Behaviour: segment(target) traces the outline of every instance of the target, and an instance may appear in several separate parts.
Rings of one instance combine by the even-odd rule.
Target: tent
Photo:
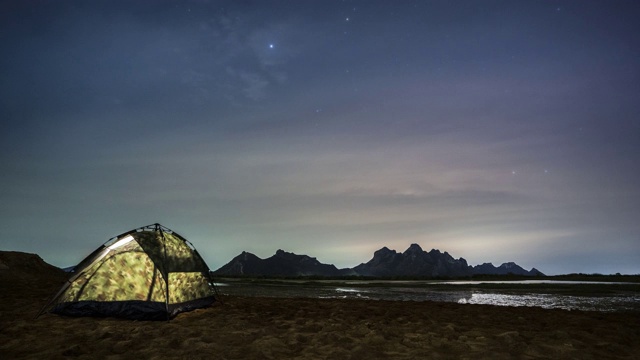
[[[62,315],[79,316],[110,316],[141,320],[168,320],[178,313],[208,306],[215,302],[217,293],[208,266],[192,245],[186,239],[169,229],[157,223],[135,229],[110,239],[87,257],[75,267],[70,278],[42,310],[39,315],[46,311]]]

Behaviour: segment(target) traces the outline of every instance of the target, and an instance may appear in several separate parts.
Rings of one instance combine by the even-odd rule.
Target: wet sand
[[[35,315],[61,281],[61,274],[54,271],[41,275],[18,273],[0,268],[0,358],[61,359],[65,358],[106,359],[214,359],[375,359],[380,358],[403,359],[535,359],[540,358],[559,359],[640,359],[640,313],[607,313],[500,307],[484,305],[463,305],[451,303],[279,298],[225,297],[223,305],[219,303],[209,308],[181,314],[169,322],[148,322],[103,318],[72,318],[46,314],[34,320]]]

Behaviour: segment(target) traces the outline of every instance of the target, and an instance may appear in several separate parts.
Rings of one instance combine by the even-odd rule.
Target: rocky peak
[[[407,253],[411,254],[412,253],[422,253],[423,251],[423,250],[419,245],[414,243],[415,244],[411,244],[409,248],[405,251],[405,255]]]
[[[528,272],[533,276],[545,276],[544,274],[534,267],[535,268],[533,268]]]
[[[395,250],[391,250],[386,247],[384,247],[374,252],[374,259],[383,259],[395,256],[397,254]]]
[[[390,250],[389,248],[385,247],[382,248],[374,252],[374,256],[376,254],[387,254],[391,253],[394,254],[397,252],[394,250]]]

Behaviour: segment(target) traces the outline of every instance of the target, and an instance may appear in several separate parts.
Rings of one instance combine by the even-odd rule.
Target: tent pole
[[[166,239],[164,235],[164,231],[165,230],[161,229],[159,222],[155,224],[156,230],[159,233],[163,243],[164,256],[163,259],[163,267],[165,278],[165,296],[166,320],[168,321],[170,320],[169,305],[169,273],[167,270],[167,264]]]

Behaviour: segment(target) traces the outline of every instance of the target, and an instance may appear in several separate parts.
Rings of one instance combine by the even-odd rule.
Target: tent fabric
[[[168,319],[182,312],[208,306],[216,301],[216,291],[208,267],[202,258],[186,239],[160,224],[153,224],[133,230],[113,238],[108,241],[82,261],[76,268],[73,275],[46,307],[52,313],[74,316],[111,316],[142,320],[157,320]]]

